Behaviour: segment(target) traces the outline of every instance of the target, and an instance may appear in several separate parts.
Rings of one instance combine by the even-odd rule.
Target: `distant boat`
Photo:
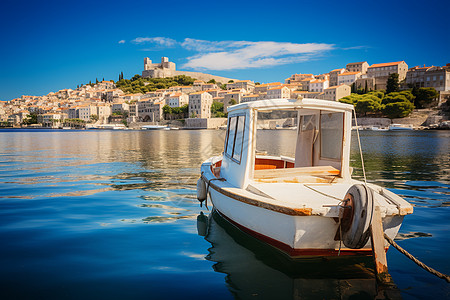
[[[98,125],[90,124],[86,124],[85,128],[88,129],[99,129]]]
[[[372,126],[368,129],[374,131],[388,131],[389,129],[390,128],[376,126]]]
[[[392,124],[389,126],[389,130],[391,131],[408,130],[412,130],[414,129],[412,124]]]
[[[145,125],[140,127],[142,128],[140,129],[149,130],[163,130],[169,127],[165,126],[166,125]]]
[[[126,128],[124,124],[105,124],[101,125],[98,125],[97,128],[93,128],[95,129],[99,129],[114,130],[122,130]]]

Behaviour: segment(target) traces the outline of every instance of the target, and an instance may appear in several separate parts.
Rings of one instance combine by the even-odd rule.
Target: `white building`
[[[192,119],[192,117],[197,118],[211,118],[211,107],[213,100],[213,96],[205,91],[200,91],[202,92],[195,92],[190,94],[189,97],[189,115]]]
[[[126,103],[113,103],[111,107],[112,113],[116,113],[119,112],[123,113],[125,111],[129,111],[129,107],[130,105]]]
[[[227,83],[226,86],[226,87],[228,90],[233,89],[245,89],[246,92],[253,92],[255,88],[255,84],[253,81],[247,80],[239,80],[241,81],[236,81],[231,83]]]
[[[309,86],[309,91],[312,92],[323,92],[325,89],[329,87],[329,81],[327,80],[311,80]]]
[[[184,93],[174,93],[176,94],[172,94],[166,97],[166,105],[167,105],[173,108],[176,107],[181,107],[189,103],[189,95],[188,95]]]
[[[286,99],[290,98],[290,96],[291,90],[288,88],[284,86],[280,86],[282,87],[277,87],[268,89],[266,98],[269,99],[285,98]]]
[[[360,72],[345,72],[341,74],[338,74],[338,85],[344,84],[348,85],[352,85],[355,81],[361,77],[362,73]]]

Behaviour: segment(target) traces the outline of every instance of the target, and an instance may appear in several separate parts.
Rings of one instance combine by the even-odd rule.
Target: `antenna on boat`
[[[357,135],[358,142],[360,155],[361,159],[362,169],[363,173],[364,183],[367,189],[367,183],[365,169],[363,157],[361,144],[360,140],[359,129],[357,122],[357,119],[355,110],[353,107],[352,111],[354,115],[355,119],[355,124]]]

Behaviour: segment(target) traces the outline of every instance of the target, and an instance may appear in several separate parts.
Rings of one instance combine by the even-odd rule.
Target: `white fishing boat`
[[[372,254],[371,244],[369,240],[371,223],[374,210],[380,211],[385,234],[392,238],[396,236],[405,215],[412,213],[413,207],[405,200],[382,187],[352,179],[350,163],[350,148],[353,106],[339,102],[311,99],[274,99],[242,103],[228,108],[228,126],[222,155],[209,158],[201,165],[201,177],[197,184],[197,198],[203,202],[208,196],[216,211],[235,226],[277,248],[292,257],[314,255]],[[275,110],[297,111],[296,147],[294,157],[261,155],[256,150],[257,116],[259,112],[269,112]],[[385,243],[385,250],[389,246]]]
[[[408,130],[412,130],[414,129],[412,124],[392,124],[389,126],[389,130],[392,131]]]

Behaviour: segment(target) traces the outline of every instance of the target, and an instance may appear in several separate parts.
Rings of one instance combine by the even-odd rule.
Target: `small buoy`
[[[361,184],[355,184],[348,190],[343,200],[345,207],[343,214],[341,223],[342,233],[341,239],[346,247],[353,249],[359,249],[365,246],[370,236],[370,226],[372,218],[374,206],[373,203],[373,194],[372,190]]]
[[[197,199],[201,202],[203,202],[206,198],[207,197],[206,190],[206,185],[203,179],[201,178],[199,178],[197,182]]]

